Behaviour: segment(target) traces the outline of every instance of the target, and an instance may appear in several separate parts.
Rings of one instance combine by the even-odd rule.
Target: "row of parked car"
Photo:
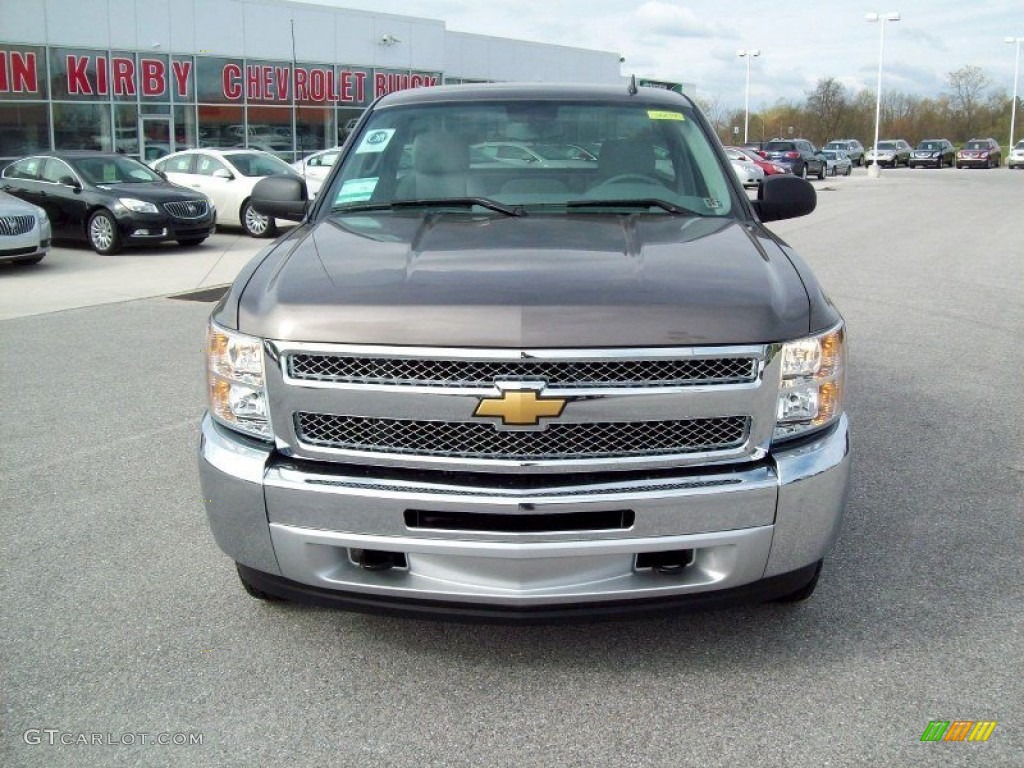
[[[903,139],[879,141],[877,149],[867,152],[865,162],[869,165],[876,162],[880,165],[915,167],[997,168],[1002,165],[1002,148],[996,140],[991,138],[974,138],[958,150],[949,139],[929,139],[921,141],[915,148]],[[1020,142],[1012,149],[1007,163],[1011,168],[1024,166],[1024,142]]]
[[[126,245],[175,240],[183,246],[198,246],[213,232],[217,223],[239,225],[252,237],[276,236],[278,222],[256,211],[250,203],[253,186],[268,175],[287,174],[304,177],[310,197],[315,196],[340,155],[340,146],[314,153],[290,165],[269,153],[252,149],[188,149],[168,155],[146,165],[125,155],[83,150],[34,155],[9,164],[0,175],[0,260],[34,264],[44,257],[52,238],[85,239],[98,254],[113,254]],[[998,167],[1002,160],[1001,148],[993,139],[973,139],[958,151],[947,139],[924,140],[914,149],[904,140],[879,141],[877,150],[866,151],[856,139],[833,140],[820,150],[806,139],[780,139],[725,149],[735,172],[744,187],[757,187],[766,176],[785,174],[825,176],[851,175],[853,167],[875,163],[896,166]],[[476,147],[479,163],[586,163],[597,158],[587,147],[576,147],[578,154],[558,160],[544,155],[516,160],[510,153],[532,148],[493,143]],[[1012,148],[1007,163],[1010,168],[1024,168],[1024,139]]]
[[[197,246],[213,233],[217,223],[239,225],[254,238],[275,236],[277,222],[256,212],[249,203],[254,185],[263,177],[279,174],[299,175],[299,171],[273,155],[257,150],[192,149],[174,153],[153,162],[151,167],[125,155],[92,151],[70,151],[33,155],[11,163],[0,173],[0,235],[6,236],[0,251],[0,259],[32,264],[43,258],[52,238],[84,240],[99,254],[114,254],[126,245],[155,243],[173,240],[186,247]],[[14,243],[6,238],[16,236],[26,241]]]

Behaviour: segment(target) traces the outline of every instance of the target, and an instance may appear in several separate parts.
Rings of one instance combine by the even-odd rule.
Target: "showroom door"
[[[147,115],[140,117],[140,145],[139,150],[142,161],[147,164],[171,153],[172,124],[170,116]]]

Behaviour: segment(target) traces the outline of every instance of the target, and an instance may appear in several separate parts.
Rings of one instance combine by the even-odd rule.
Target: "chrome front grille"
[[[35,217],[31,215],[0,216],[0,235],[5,236],[15,236],[22,235],[32,230],[35,222]]]
[[[671,455],[729,450],[744,445],[751,421],[745,416],[735,416],[664,421],[553,423],[541,431],[503,431],[488,423],[428,421],[422,420],[355,417],[298,411],[295,415],[295,431],[300,441],[315,447],[359,452],[491,460],[582,460]]]
[[[754,357],[741,356],[623,360],[546,360],[526,359],[493,361],[374,357],[309,353],[289,355],[287,362],[288,375],[294,380],[330,383],[451,388],[491,387],[497,381],[543,381],[551,388],[639,388],[741,383],[755,381],[759,362]]]
[[[163,204],[166,211],[176,218],[183,219],[197,219],[206,216],[208,212],[208,201],[204,200],[189,200],[181,201],[167,202]]]

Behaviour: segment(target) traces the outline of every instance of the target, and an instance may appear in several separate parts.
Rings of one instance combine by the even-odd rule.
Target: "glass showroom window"
[[[292,126],[292,111],[290,107],[278,107],[256,106],[250,104],[248,108],[248,127],[245,136],[246,144],[249,148],[262,150],[274,154],[289,162],[293,161]]]
[[[0,103],[0,158],[13,159],[36,152],[49,149],[50,144],[48,110],[46,103]]]
[[[106,103],[62,103],[58,102],[53,104],[54,137],[56,150],[78,149],[99,150],[108,152],[112,151],[112,139],[110,105]]]
[[[243,146],[244,128],[244,108],[240,106],[225,106],[200,104],[198,108],[198,138],[200,147],[221,148]]]
[[[297,145],[301,156],[336,145],[334,110],[330,108],[299,106],[296,110],[296,123]]]

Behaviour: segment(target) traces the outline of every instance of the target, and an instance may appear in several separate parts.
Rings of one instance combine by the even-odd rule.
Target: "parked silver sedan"
[[[834,177],[839,175],[848,176],[852,174],[853,163],[848,153],[841,150],[829,150],[827,149],[823,151],[827,164],[827,174]]]
[[[765,174],[763,170],[738,149],[727,148],[726,153],[729,159],[734,172],[744,187],[756,187],[763,182]]]
[[[51,247],[51,225],[44,209],[1,191],[0,192],[0,262],[12,262],[20,264],[35,264],[42,260]]]

